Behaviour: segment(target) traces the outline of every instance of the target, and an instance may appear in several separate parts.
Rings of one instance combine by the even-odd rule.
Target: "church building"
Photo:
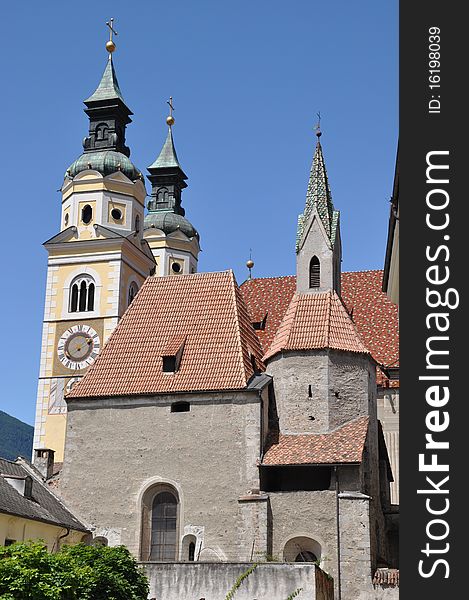
[[[378,567],[396,567],[396,532],[392,516],[390,484],[394,479],[382,426],[378,418],[378,398],[389,385],[383,363],[397,360],[397,319],[380,288],[379,272],[341,273],[342,252],[339,213],[333,205],[319,130],[304,207],[298,221],[296,276],[248,280],[239,286],[233,272],[197,273],[200,235],[185,215],[181,196],[187,180],[174,148],[172,114],[167,118],[168,134],[160,153],[148,168],[151,190],[144,214],[146,192],[143,174],[132,164],[124,133],[132,113],[123,100],[112,61],[113,44],[108,43],[109,57],[100,85],[85,103],[90,125],[81,156],[67,169],[62,190],[62,230],[45,244],[49,258],[35,438],[35,457],[63,463],[57,489],[65,503],[95,536],[111,545],[124,544],[148,570],[153,598],[172,600],[181,597],[212,600],[223,588],[228,565],[261,562],[291,569],[277,572],[272,600],[287,598],[290,582],[308,586],[316,565],[333,578],[336,599],[372,598],[372,578]],[[207,565],[227,565],[225,570],[201,577]]]

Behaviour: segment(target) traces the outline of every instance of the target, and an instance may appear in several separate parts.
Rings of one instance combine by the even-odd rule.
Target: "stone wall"
[[[273,384],[279,421],[280,430],[283,434],[304,433],[321,433],[329,430],[329,413],[327,404],[329,373],[329,363],[326,351],[304,352],[290,352],[277,355],[267,364],[267,373],[273,376]],[[309,394],[309,386],[311,386],[311,398]]]
[[[150,598],[157,600],[223,600],[236,581],[252,565],[248,563],[184,563],[144,563],[143,565],[150,582]],[[306,563],[286,564],[265,563],[260,565],[242,582],[235,595],[236,600],[286,600],[290,594],[298,588],[302,588],[297,600],[331,600],[326,596],[317,596],[315,582],[315,565]]]
[[[59,491],[67,505],[89,525],[96,528],[95,535],[105,535],[111,544],[124,544],[139,558],[142,532],[142,501],[145,491],[158,484],[168,484],[175,491],[179,501],[178,538],[179,547],[177,558],[183,560],[181,546],[184,535],[196,535],[199,560],[227,561],[232,560],[250,560],[252,553],[266,554],[267,524],[267,502],[240,502],[240,498],[259,488],[257,461],[260,455],[261,433],[260,400],[258,392],[231,393],[139,398],[123,398],[70,401],[69,405],[65,458]],[[171,412],[171,403],[185,399],[191,403],[190,412]]]
[[[378,418],[382,424],[386,444],[393,474],[394,481],[391,485],[391,504],[399,504],[399,388],[379,388],[377,401],[378,411]]]
[[[270,360],[267,367],[268,374],[272,375],[279,421],[280,431],[285,434],[302,433],[324,433],[335,429],[360,416],[369,416],[376,419],[376,396],[375,367],[370,358],[359,354],[320,350],[321,351],[289,351],[279,355]]]

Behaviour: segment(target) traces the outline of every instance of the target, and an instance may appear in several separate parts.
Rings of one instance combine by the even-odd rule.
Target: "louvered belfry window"
[[[309,288],[320,288],[320,263],[318,258],[315,256],[310,260],[309,283]]]

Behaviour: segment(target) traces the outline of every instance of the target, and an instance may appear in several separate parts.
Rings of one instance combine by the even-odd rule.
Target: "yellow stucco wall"
[[[64,535],[67,531],[65,527],[54,526],[54,525],[10,515],[4,513],[0,513],[0,545],[4,545],[5,540],[23,541],[30,540],[43,540],[46,544],[49,551],[57,551],[60,545],[79,543],[85,536],[84,532],[74,531],[72,530],[68,536],[59,540],[60,536]]]

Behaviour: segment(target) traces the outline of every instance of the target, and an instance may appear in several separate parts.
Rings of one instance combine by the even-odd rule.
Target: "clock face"
[[[85,368],[93,363],[100,351],[100,341],[99,336],[93,328],[87,325],[82,324],[75,325],[64,332],[60,338],[57,349],[58,356],[63,365],[72,370],[79,370]]]

